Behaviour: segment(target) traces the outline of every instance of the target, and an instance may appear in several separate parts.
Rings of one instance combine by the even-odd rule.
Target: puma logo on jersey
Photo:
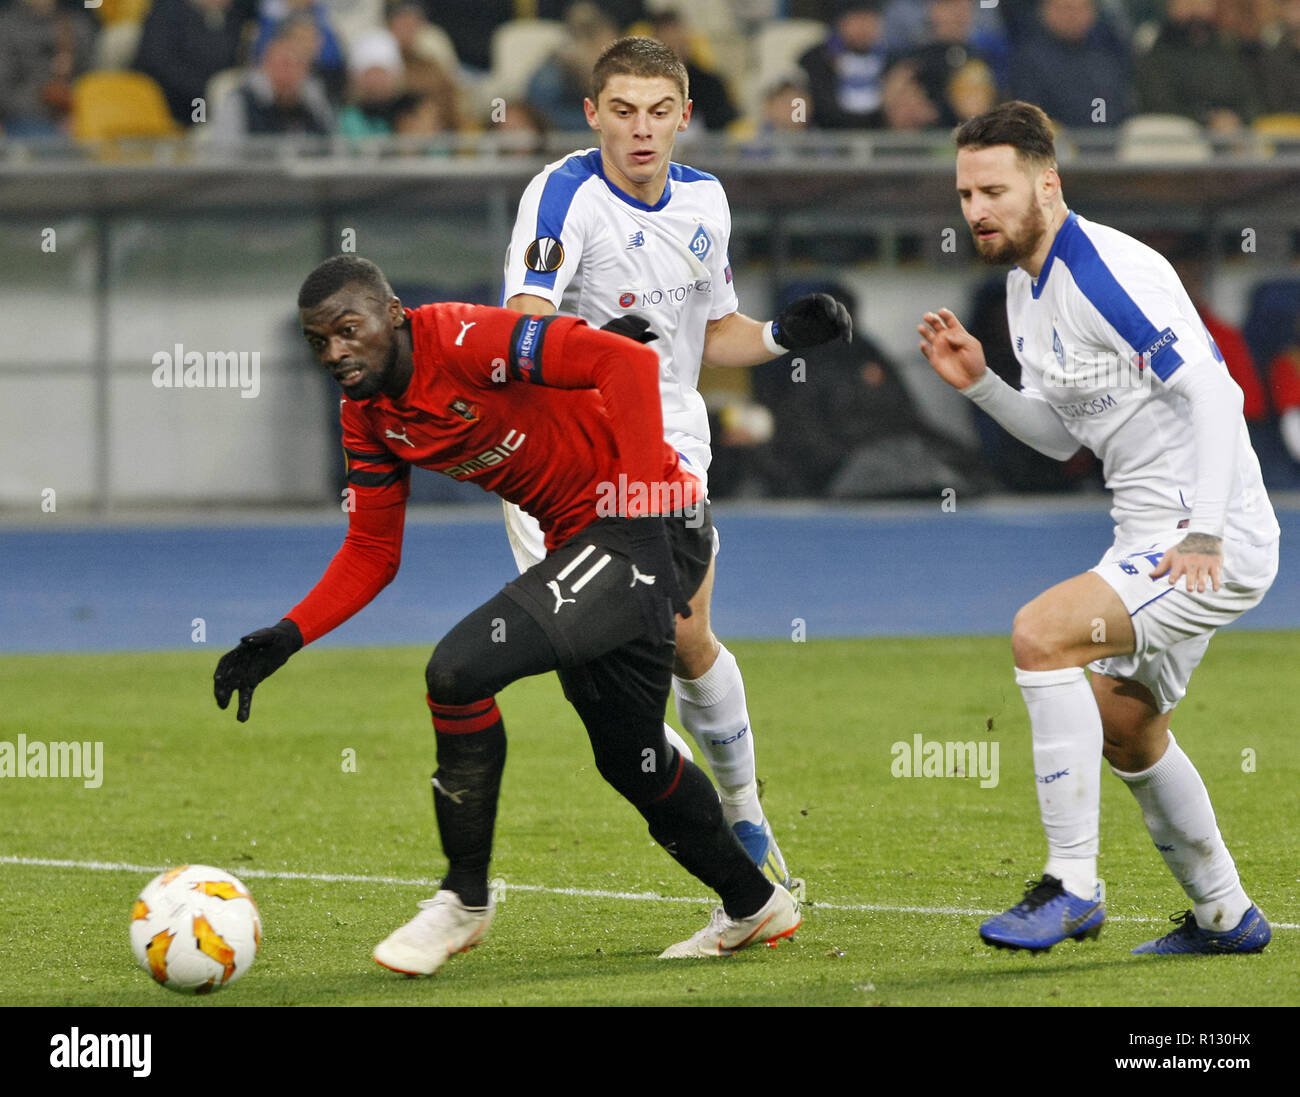
[[[385,434],[386,438],[402,441],[409,447],[414,448],[414,444],[407,436],[408,428],[399,434],[387,428]]]
[[[446,797],[456,804],[462,804],[462,798],[467,790],[462,790],[455,792],[446,789],[439,781],[437,777],[432,778],[432,786],[435,791]]]
[[[461,330],[453,343],[457,346],[462,346],[465,336],[469,329],[476,325],[476,321],[465,322],[461,320]]]
[[[655,584],[656,580],[656,575],[646,575],[640,572],[635,563],[632,563],[632,581],[628,586],[633,587],[639,582],[649,585]]]
[[[553,612],[557,615],[563,604],[576,604],[576,598],[565,598],[556,580],[552,580],[547,583],[548,590],[550,588],[556,599],[556,604]]]

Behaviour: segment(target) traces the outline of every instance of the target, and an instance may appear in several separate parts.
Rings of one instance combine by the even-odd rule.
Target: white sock
[[[1036,671],[1015,670],[1016,682],[1021,688],[1031,723],[1033,761],[1040,811],[1048,845],[1048,858],[1043,872],[1057,877],[1071,894],[1091,900],[1096,890],[1099,835],[1100,769],[1103,741],[1100,712],[1082,667]]]
[[[710,768],[719,787],[724,816],[730,825],[742,820],[758,824],[765,819],[757,795],[754,748],[742,677],[734,656],[722,645],[712,666],[698,679],[685,679],[675,676],[673,680],[677,708],[682,724],[691,734]]]
[[[1127,784],[1141,807],[1145,825],[1171,872],[1193,903],[1197,926],[1215,933],[1234,929],[1252,903],[1241,886],[1236,866],[1221,837],[1208,793],[1195,767],[1170,733],[1166,752],[1155,765],[1139,773],[1126,773],[1112,767],[1112,772]]]
[[[670,745],[689,762],[694,762],[694,755],[685,741],[669,724],[664,723],[664,728],[665,736]]]

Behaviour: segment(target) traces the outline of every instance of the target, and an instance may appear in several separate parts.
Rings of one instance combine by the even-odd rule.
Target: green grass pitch
[[[1217,638],[1172,726],[1203,774],[1249,892],[1279,928],[1262,956],[1178,959],[1131,957],[1130,947],[1164,930],[1185,901],[1148,840],[1135,803],[1116,778],[1103,776],[1102,859],[1110,919],[1097,942],[1065,943],[1039,957],[988,950],[975,935],[981,916],[1009,906],[1041,867],[1044,850],[1031,775],[1027,722],[1004,637],[734,643],[746,679],[767,809],[792,869],[809,881],[804,924],[794,941],[719,961],[659,962],[658,951],[702,927],[710,911],[704,889],[651,843],[639,816],[596,775],[584,734],[551,675],[518,683],[500,696],[510,742],[493,865],[505,893],[488,940],[428,980],[404,980],[375,966],[372,945],[413,914],[442,869],[428,787],[434,745],[423,697],[424,649],[306,650],[258,690],[248,725],[214,707],[209,683],[218,652],[11,657],[0,662],[0,740],[103,741],[105,774],[98,789],[74,779],[0,778],[0,1002],[10,1005],[556,1005],[1261,1005],[1300,1005],[1300,884],[1296,875],[1299,700],[1278,675],[1294,664],[1297,634],[1229,631]],[[129,905],[156,865],[212,863],[241,875],[261,905],[266,936],[256,965],[228,991],[200,1002],[163,991],[138,969],[128,947]],[[996,741],[999,782],[983,788],[978,776],[895,777],[894,742]]]

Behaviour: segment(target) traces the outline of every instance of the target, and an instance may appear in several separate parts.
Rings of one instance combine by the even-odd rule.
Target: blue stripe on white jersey
[[[540,239],[548,237],[561,241],[564,223],[575,195],[583,183],[593,175],[601,175],[600,156],[598,149],[585,154],[573,156],[548,176],[539,202],[535,238]],[[554,288],[557,271],[543,272],[529,270],[524,279],[525,286],[538,286],[548,289]]]
[[[1059,259],[1069,270],[1077,287],[1094,307],[1144,360],[1162,381],[1166,381],[1184,361],[1174,348],[1171,331],[1159,331],[1118,281],[1078,222],[1077,215],[1071,212],[1058,232],[1039,276],[1032,288],[1034,298],[1039,299],[1054,259]]]
[[[670,162],[669,171],[669,179],[681,182],[718,181],[717,177],[709,173],[675,162]]]

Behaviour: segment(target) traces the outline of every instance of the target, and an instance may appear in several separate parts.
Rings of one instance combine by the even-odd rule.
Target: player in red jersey
[[[341,410],[351,503],[348,536],[319,582],[277,625],[249,634],[217,664],[213,690],[222,709],[238,693],[238,719],[247,720],[254,688],[301,648],[362,609],[398,570],[411,465],[434,469],[518,503],[541,520],[549,555],[454,627],[437,646],[425,673],[438,751],[433,800],[448,869],[437,895],[374,950],[379,964],[409,974],[433,974],[450,955],[478,944],[494,915],[488,868],[506,740],[494,694],[518,678],[555,670],[589,734],[599,771],[646,818],[652,836],[724,901],[705,929],[662,953],[666,957],[725,955],[745,946],[792,935],[800,923],[799,906],[785,889],[766,880],[727,826],[708,777],[668,744],[662,723],[672,675],[674,618],[703,579],[712,555],[712,524],[698,483],[663,439],[657,394],[658,357],[641,343],[655,338],[643,325],[622,317],[615,332],[592,329],[581,320],[454,303],[405,310],[377,266],[356,256],[338,256],[320,265],[303,284],[298,301],[301,327],[315,354],[344,390]]]

